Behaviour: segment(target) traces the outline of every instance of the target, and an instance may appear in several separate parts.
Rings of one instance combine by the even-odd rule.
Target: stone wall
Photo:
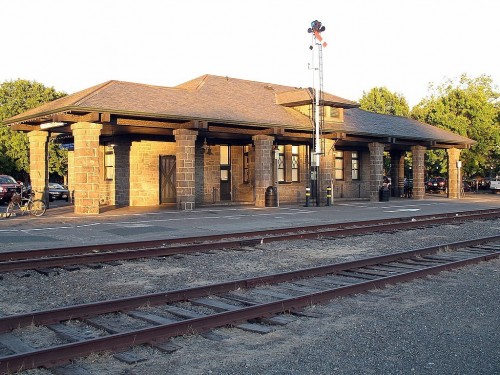
[[[299,181],[295,182],[291,182],[291,145],[286,145],[286,149],[285,156],[286,160],[285,162],[286,166],[285,170],[287,182],[282,182],[278,184],[278,195],[280,204],[305,204],[305,190],[309,183],[308,169],[307,148],[306,146],[299,146],[298,150],[299,152]]]
[[[274,137],[263,135],[257,135],[253,137],[255,148],[255,205],[258,207],[265,207],[265,191],[267,187],[273,185],[273,153],[272,155]]]
[[[326,203],[327,188],[330,187],[333,189],[335,175],[334,165],[335,159],[335,142],[330,139],[324,139],[324,154],[320,158],[320,172],[319,181],[320,195],[319,193],[320,201],[320,205],[325,205]]]
[[[199,143],[196,148],[196,154],[195,158],[196,168],[196,204],[205,204],[216,203],[220,201],[220,146],[210,146],[210,153],[200,147],[203,145]]]
[[[100,187],[100,175],[101,161],[99,157],[99,138],[102,125],[98,124],[83,122],[71,124],[72,133],[74,138],[74,178],[75,176],[74,195],[75,213],[88,214],[99,214]]]
[[[177,208],[181,210],[189,210],[195,208],[196,187],[195,184],[195,168],[196,164],[195,159],[195,144],[198,132],[185,129],[176,129],[174,132],[176,142],[175,144],[176,166],[176,184]]]
[[[160,155],[175,155],[175,143],[171,142],[145,141],[133,141],[130,146],[130,183],[129,198],[131,206],[151,206],[158,205],[160,201],[160,168],[159,164],[160,160]]]
[[[42,131],[33,131],[28,134],[30,150],[30,172],[31,186],[35,193],[35,198],[39,199],[44,197],[46,193],[45,188],[48,176],[47,175],[47,148],[48,132]]]
[[[354,199],[364,199],[369,198],[370,168],[370,153],[366,150],[358,150],[359,156],[359,172],[360,176],[359,180],[352,180],[352,159],[350,151],[344,151],[344,180],[334,180],[333,187],[333,197],[341,199],[343,198]]]
[[[405,152],[399,151],[390,151],[391,163],[391,190],[392,196],[397,197],[403,196],[404,192],[404,168]]]
[[[455,199],[460,198],[461,182],[461,176],[459,176],[459,170],[457,166],[457,162],[459,161],[460,157],[461,150],[456,148],[447,149],[448,159],[448,181],[447,185],[448,193],[448,198],[452,198]]]
[[[384,169],[383,160],[384,144],[376,142],[369,143],[370,157],[370,176],[369,195],[370,201],[379,201],[379,191],[382,186],[383,181]]]
[[[231,146],[231,162],[232,194],[233,201],[240,202],[254,202],[254,185],[252,177],[252,173],[250,173],[249,183],[243,183],[243,174],[244,146]],[[253,148],[249,146],[249,168],[251,168],[253,152]]]
[[[413,179],[413,199],[424,199],[425,195],[425,187],[424,183],[425,171],[425,154],[426,148],[422,146],[412,146],[412,157]]]

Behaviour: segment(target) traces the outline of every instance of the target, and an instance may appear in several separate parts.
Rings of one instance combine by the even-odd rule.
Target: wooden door
[[[169,203],[176,203],[176,157],[169,155],[160,155],[160,204]]]

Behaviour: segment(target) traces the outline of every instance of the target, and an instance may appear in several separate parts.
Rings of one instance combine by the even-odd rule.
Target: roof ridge
[[[96,86],[94,90],[85,95],[81,98],[74,102],[73,105],[78,105],[83,104],[84,101],[94,96],[104,89],[104,88],[121,81],[114,80],[110,80]]]
[[[188,81],[182,83],[174,87],[182,86],[191,82],[201,80],[199,87],[200,87],[210,78],[230,80],[236,80],[236,81],[252,83],[263,85],[278,86],[291,90],[304,89],[303,87],[299,87],[286,85],[277,83],[260,81],[240,78],[234,77],[210,74],[205,74],[198,77]]]

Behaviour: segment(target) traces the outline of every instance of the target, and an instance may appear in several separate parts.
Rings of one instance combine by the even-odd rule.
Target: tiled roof
[[[186,121],[193,119],[198,119],[224,124],[270,126],[276,126],[294,130],[311,130],[311,121],[309,117],[288,106],[301,105],[311,102],[312,92],[308,89],[209,75],[205,75],[174,87],[164,87],[119,81],[110,81],[45,104],[4,121],[5,125],[36,119],[51,114],[70,111],[91,112],[108,112],[117,114]],[[345,108],[344,123],[325,123],[325,130],[343,132],[347,134],[442,142],[454,144],[472,144],[474,141],[447,131],[408,118],[377,114],[357,109],[358,103],[325,93],[324,102]]]
[[[286,92],[294,92],[307,95],[308,89],[299,89],[291,87],[211,75],[205,75],[174,87],[163,87],[119,81],[109,81],[43,105],[23,113],[5,121],[7,123],[19,122],[54,113],[72,110],[83,110],[144,115],[151,117],[178,119],[201,119],[224,123],[282,126],[286,128],[310,128],[310,119],[292,109],[277,103],[277,97]],[[325,93],[325,100],[335,101],[343,106],[353,106],[357,103]]]
[[[309,88],[300,88],[287,91],[276,92],[276,104],[292,107],[290,106],[298,106],[311,103],[314,99],[314,91]],[[359,104],[355,102],[327,93],[323,93],[323,103],[326,105],[330,105],[335,107],[346,108],[352,108],[359,107]]]
[[[367,111],[358,108],[350,109],[344,111],[344,124],[334,126],[339,130],[343,131],[348,134],[357,135],[383,137],[393,137],[399,139],[406,139],[428,141],[436,141],[440,143],[461,144],[461,145],[474,144],[475,141],[446,130],[420,122],[416,120],[404,117],[380,114]]]

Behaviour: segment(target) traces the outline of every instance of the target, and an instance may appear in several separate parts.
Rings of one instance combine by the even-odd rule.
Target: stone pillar
[[[413,178],[413,199],[424,199],[425,195],[424,177],[425,175],[425,154],[426,148],[423,146],[412,146],[412,156]]]
[[[448,159],[448,179],[447,184],[448,194],[448,198],[456,199],[460,198],[460,190],[461,176],[459,176],[459,170],[457,166],[457,162],[459,161],[461,150],[456,148],[447,149]]]
[[[187,129],[177,129],[173,131],[176,142],[176,192],[177,208],[180,210],[191,210],[195,208],[195,197],[196,193],[195,176],[195,144],[198,133],[199,132]]]
[[[324,155],[320,158],[319,179],[319,185],[321,190],[319,193],[320,201],[320,205],[325,205],[327,200],[326,195],[327,195],[326,188],[331,187],[332,196],[331,201],[333,205],[333,189],[334,178],[335,148],[335,141],[330,139],[325,139],[324,142]]]
[[[74,212],[84,214],[99,214],[99,203],[100,193],[99,188],[100,176],[99,139],[102,125],[93,123],[83,122],[71,124],[72,132],[74,139]]]
[[[48,192],[46,190],[48,179],[48,147],[47,143],[48,137],[48,132],[42,131],[33,131],[28,133],[28,136],[30,144],[30,174],[32,190],[36,192],[35,199],[49,198],[45,196]],[[44,199],[46,200],[48,203],[48,199]]]
[[[391,179],[391,190],[392,196],[397,197],[401,197],[404,192],[404,168],[405,152],[399,151],[391,151],[390,156],[391,154],[391,171],[390,175]]]
[[[267,187],[273,185],[273,145],[274,137],[265,135],[254,135],[253,139],[255,147],[255,207],[265,207],[265,192]]]
[[[370,201],[379,201],[379,191],[382,186],[383,182],[383,160],[384,144],[376,142],[367,144],[369,148],[370,154],[370,176],[369,193]]]

